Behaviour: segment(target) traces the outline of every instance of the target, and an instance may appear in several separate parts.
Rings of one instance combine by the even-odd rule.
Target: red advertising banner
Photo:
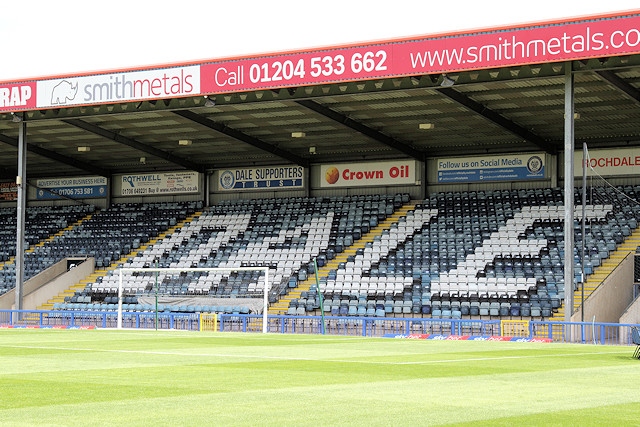
[[[17,199],[18,185],[14,182],[2,182],[0,185],[0,200],[10,200],[12,201]]]
[[[465,71],[469,70],[626,55],[640,54],[640,10],[625,15],[602,15],[566,22],[561,21],[445,34],[354,45],[329,47],[320,49],[214,60],[208,63],[183,65],[178,64],[161,68],[134,69],[79,76],[72,76],[21,83],[0,83],[0,111],[20,111],[32,109],[121,102],[143,99],[225,93],[407,76]]]
[[[14,111],[30,109],[36,107],[36,82],[26,82],[28,83],[5,84],[0,84],[0,111]]]
[[[570,23],[557,23],[521,28],[494,29],[489,31],[443,35],[411,40],[394,41],[358,46],[329,48],[317,51],[285,53],[209,63],[201,66],[201,90],[205,93],[220,93],[293,86],[308,85],[447,72],[528,64],[565,61],[578,59],[640,53],[640,15],[631,15],[626,17],[602,18]]]

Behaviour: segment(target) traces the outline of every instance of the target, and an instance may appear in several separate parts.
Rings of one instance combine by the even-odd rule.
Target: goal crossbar
[[[117,328],[122,330],[122,315],[123,293],[123,274],[128,272],[163,273],[198,272],[220,272],[259,271],[264,273],[265,279],[263,297],[263,319],[262,332],[267,333],[268,300],[269,286],[269,267],[260,266],[262,267],[233,267],[189,268],[170,267],[166,268],[154,267],[145,268],[125,267],[121,267],[117,269],[119,272],[118,289]]]

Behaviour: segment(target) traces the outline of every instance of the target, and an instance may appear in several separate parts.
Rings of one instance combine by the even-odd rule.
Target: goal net
[[[129,311],[144,311],[156,313],[156,320],[159,313],[176,314],[181,313],[195,315],[206,313],[262,314],[262,332],[267,333],[268,296],[269,290],[269,267],[255,267],[203,268],[122,267],[117,269],[117,329],[123,328],[123,314]]]

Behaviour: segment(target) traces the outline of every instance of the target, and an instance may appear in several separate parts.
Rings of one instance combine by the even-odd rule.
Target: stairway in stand
[[[39,310],[52,310],[55,303],[61,303],[65,301],[65,297],[72,297],[78,291],[84,290],[87,284],[95,282],[98,277],[105,276],[112,267],[123,264],[136,253],[143,251],[165,237],[168,234],[174,233],[177,228],[183,227],[186,223],[191,222],[203,213],[199,211],[183,220],[159,235],[155,238],[150,239],[147,243],[131,251],[131,253],[122,255],[120,259],[113,261],[110,266],[96,270],[90,275],[83,279],[78,283],[73,285],[37,308]]]
[[[617,248],[607,259],[603,261],[601,265],[595,269],[594,273],[588,276],[584,286],[584,299],[586,300],[595,290],[612,272],[622,261],[630,253],[635,253],[637,247],[640,246],[640,226],[621,244]],[[576,312],[580,307],[582,300],[582,290],[579,289],[574,292],[573,299],[573,312]],[[565,317],[564,302],[563,304],[553,316],[548,320],[553,321],[564,321]]]
[[[63,236],[65,232],[71,230],[75,227],[80,225],[83,222],[91,218],[94,213],[90,213],[73,223],[68,225],[64,228],[43,240],[39,242],[25,250],[25,253],[29,253],[34,252],[36,247],[40,247],[45,245],[45,243],[54,241],[56,237]],[[22,320],[27,324],[37,325],[40,320],[40,316],[35,313],[29,313],[24,316]],[[53,307],[53,303],[50,307],[42,308],[42,306],[36,307],[37,310],[49,310]],[[15,262],[15,257],[12,258],[1,265],[0,266],[1,269],[4,264]],[[75,290],[71,292],[72,296]]]
[[[56,239],[54,238],[64,235],[65,232],[72,229],[93,216],[93,213],[89,213],[84,217],[71,224],[57,232],[51,235],[45,239],[29,247],[25,251],[25,253],[31,253],[35,251],[35,248],[43,246],[48,242],[52,242]],[[0,263],[0,269],[4,268],[4,266],[15,262],[15,256],[8,259],[8,260]]]
[[[374,227],[365,235],[341,253],[337,254],[335,258],[329,261],[322,267],[318,268],[318,278],[327,277],[331,270],[337,270],[340,263],[346,262],[348,257],[356,254],[357,250],[365,247],[367,243],[373,242],[375,237],[382,234],[383,230],[388,229],[393,223],[398,222],[401,217],[406,215],[408,211],[415,209],[415,203],[408,203],[399,208],[391,215]],[[291,300],[300,298],[302,292],[308,292],[312,285],[316,284],[315,274],[310,274],[306,280],[299,282],[297,287],[293,289],[286,295],[269,307],[269,314],[286,314]]]

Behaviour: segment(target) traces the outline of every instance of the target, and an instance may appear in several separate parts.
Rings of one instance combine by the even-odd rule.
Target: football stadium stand
[[[25,259],[29,278],[67,256],[94,257],[97,271],[71,294],[43,306],[59,310],[116,310],[118,299],[118,267],[200,268],[269,266],[270,313],[301,315],[444,318],[550,318],[563,310],[564,294],[563,258],[564,248],[562,190],[555,188],[538,189],[453,192],[439,192],[424,200],[412,201],[407,194],[318,197],[298,197],[226,201],[205,208],[202,202],[115,204],[101,211],[91,206],[30,208],[27,224],[30,248]],[[164,312],[194,312],[209,311],[241,313],[255,312],[256,306],[244,305],[240,296],[260,298],[264,290],[264,278],[257,272],[162,274],[157,283],[135,273],[125,276],[123,308],[127,311],[152,311],[150,298],[155,294],[176,298],[174,303],[163,301]],[[576,205],[575,224],[587,217],[586,233],[575,227],[576,248],[584,241],[584,257],[574,248],[574,265],[577,272],[584,268],[587,281],[622,246],[632,252],[638,247],[638,222],[640,218],[640,186],[597,187],[588,206]],[[5,293],[15,281],[10,238],[3,246],[4,262],[0,271],[1,288]],[[14,211],[4,209],[3,237],[15,234]],[[572,287],[577,291],[582,277],[577,273]]]

